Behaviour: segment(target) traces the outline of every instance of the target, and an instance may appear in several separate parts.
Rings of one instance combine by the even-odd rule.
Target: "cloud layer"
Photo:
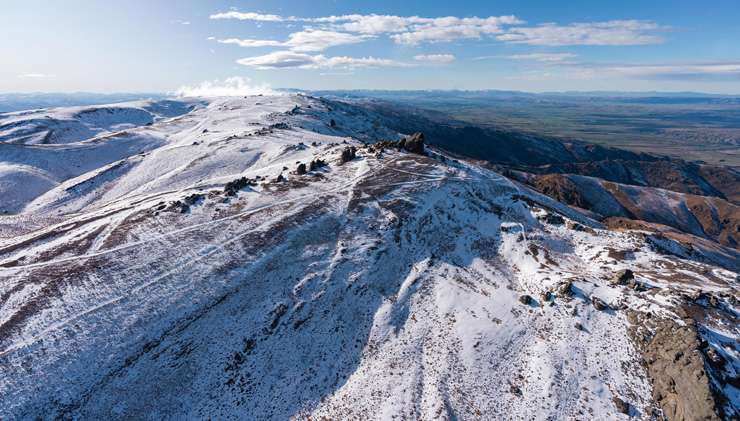
[[[563,26],[549,23],[533,27],[520,27],[512,28],[505,33],[497,36],[500,41],[533,45],[548,46],[597,45],[605,46],[654,44],[663,42],[663,38],[651,33],[664,28],[651,21],[629,20],[614,20],[606,22],[586,23],[575,23]]]
[[[430,54],[426,55],[417,55],[413,57],[417,61],[432,63],[437,64],[447,64],[452,62],[455,60],[455,56],[451,54]]]
[[[237,60],[238,64],[259,69],[272,69],[291,68],[312,69],[341,67],[346,68],[371,67],[406,67],[408,64],[388,59],[383,59],[372,57],[353,57],[343,56],[327,57],[323,55],[312,55],[290,51],[277,51],[271,53],[259,56],[245,58]]]
[[[353,14],[333,16],[309,17],[285,16],[232,10],[211,15],[210,19],[234,19],[243,21],[283,23],[287,26],[301,26],[300,30],[290,33],[285,40],[225,38],[221,39],[209,38],[223,44],[230,44],[248,48],[279,48],[280,50],[238,60],[239,64],[258,69],[272,69],[291,68],[310,69],[407,66],[442,65],[454,62],[456,58],[450,54],[432,53],[418,54],[406,62],[374,57],[327,56],[323,54],[308,54],[324,51],[333,47],[362,43],[370,40],[384,38],[394,43],[411,47],[426,44],[433,45],[465,40],[485,40],[504,43],[551,47],[584,45],[601,46],[641,45],[664,42],[663,38],[657,34],[668,29],[652,21],[640,20],[615,20],[600,22],[587,22],[564,24],[548,23],[529,25],[517,16],[509,15],[482,17],[461,17],[451,16],[431,18],[426,17],[371,14]],[[576,56],[572,53],[554,52],[527,52],[503,57],[516,60],[527,60],[544,64],[567,63]],[[498,57],[485,56],[477,59]]]
[[[359,35],[328,30],[320,30],[309,29],[298,32],[291,33],[286,41],[246,39],[239,39],[233,38],[216,40],[220,43],[227,44],[234,44],[243,47],[287,47],[293,51],[300,51],[304,52],[313,51],[321,51],[331,47],[362,42],[371,37],[366,35]]]
[[[266,84],[253,85],[249,78],[237,77],[232,77],[222,80],[206,81],[194,86],[181,86],[174,94],[182,97],[207,97],[238,96],[256,95],[260,94],[269,95],[277,94]]]
[[[547,23],[536,26],[520,26],[527,23],[514,15],[482,17],[458,17],[452,16],[432,18],[413,16],[404,16],[371,14],[367,15],[357,14],[313,18],[287,17],[269,14],[247,13],[231,11],[211,15],[210,19],[235,19],[260,22],[295,22],[317,25],[320,30],[341,34],[387,35],[398,44],[416,45],[422,43],[448,42],[463,39],[479,39],[485,36],[493,36],[500,41],[514,43],[549,46],[578,45],[634,45],[659,43],[664,40],[654,32],[667,29],[652,21],[638,20],[616,20],[601,22],[574,23],[566,25]]]
[[[568,53],[530,53],[524,54],[510,55],[505,58],[516,60],[531,60],[541,62],[562,62],[576,57],[576,54]]]

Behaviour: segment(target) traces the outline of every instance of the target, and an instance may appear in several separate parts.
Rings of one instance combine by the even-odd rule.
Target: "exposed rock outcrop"
[[[410,136],[404,138],[398,141],[380,141],[368,146],[370,152],[381,152],[386,148],[392,148],[418,154],[425,154],[424,143],[424,137],[423,133],[417,132]]]
[[[629,269],[624,269],[616,272],[610,281],[610,285],[627,285],[629,281],[634,280],[634,273]]]
[[[307,173],[307,169],[306,164],[302,163],[301,163],[297,166],[296,173],[298,175],[303,175]]]
[[[246,177],[242,177],[231,181],[226,184],[224,188],[224,193],[229,196],[235,196],[238,192],[245,187],[252,185],[256,185],[256,181],[252,179]]]
[[[357,151],[356,147],[352,146],[348,146],[342,150],[340,158],[341,163],[345,163],[354,160],[356,157],[356,151]]]
[[[315,159],[310,162],[308,171],[313,171],[326,166],[328,165],[325,161],[319,158]]]
[[[420,154],[424,154],[424,136],[421,132],[417,132],[406,138],[402,140],[404,149],[410,152]]]
[[[686,320],[686,325],[682,326],[672,320],[657,320],[651,333],[644,328],[640,329],[635,328],[632,335],[646,363],[646,369],[653,386],[653,398],[668,420],[720,420],[715,396],[710,385],[710,380],[701,351],[702,343],[693,320]],[[635,327],[643,325],[644,315],[631,311],[628,316]]]

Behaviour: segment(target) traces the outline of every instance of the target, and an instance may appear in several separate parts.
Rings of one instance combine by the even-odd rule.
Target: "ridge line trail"
[[[9,267],[0,267],[0,274],[7,273],[7,276],[17,275],[19,271],[82,259],[86,259],[114,253],[123,250],[139,245],[145,244],[171,236],[245,216],[280,205],[320,195],[324,195],[344,191],[356,185],[356,181],[367,175],[365,173],[355,177],[349,181],[334,188],[316,192],[310,193],[287,199],[273,202],[232,215],[221,218],[195,224],[144,239],[130,242],[112,248],[90,253],[42,262],[28,264]],[[419,180],[385,184],[385,186],[394,186],[418,184],[434,181],[472,181],[468,179],[442,176],[435,178],[428,178],[425,180]],[[393,170],[396,170],[388,166],[389,163],[383,163],[382,167]],[[374,185],[369,185],[366,187],[371,187]]]
[[[49,334],[60,329],[81,318],[120,302],[133,298],[134,294],[150,286],[158,283],[170,275],[224,250],[227,246],[234,243],[250,233],[266,228],[279,221],[273,218],[255,227],[250,227],[243,231],[230,236],[218,244],[203,244],[198,253],[194,250],[188,254],[191,258],[145,283],[131,287],[126,294],[121,294],[109,299],[47,327],[31,338],[19,341],[0,352],[0,358],[4,357],[39,341]],[[371,178],[384,169],[396,170],[388,165],[401,158],[399,157],[376,166],[370,166],[347,182],[339,186],[316,193],[301,195],[293,198],[277,201],[226,217],[189,226],[163,234],[136,241],[129,242],[121,246],[92,253],[10,268],[1,268],[0,271],[14,271],[19,272],[23,270],[94,257],[113,253],[133,247],[137,245],[154,243],[180,233],[230,220],[277,206],[296,202],[310,198],[314,198],[311,203],[328,194],[355,190],[359,181],[365,178]],[[464,178],[442,176],[433,178],[427,176],[425,180],[418,180],[393,183],[384,183],[383,186],[397,186],[421,184],[437,181],[472,181]],[[261,256],[247,265],[252,265],[265,257]],[[25,273],[16,273],[10,276],[20,276]],[[363,187],[370,187],[381,186],[371,184]]]
[[[19,341],[0,352],[0,359],[19,350],[34,344],[48,335],[65,327],[76,320],[120,302],[133,298],[134,294],[150,286],[158,283],[170,275],[224,250],[226,246],[234,243],[250,233],[263,229],[277,223],[280,219],[272,218],[255,227],[250,227],[243,231],[232,235],[218,244],[205,244],[200,248],[201,252],[192,251],[191,258],[145,283],[131,287],[126,293],[111,298],[56,323],[51,324],[30,338]],[[11,269],[43,266],[83,258],[93,257],[129,248],[135,245],[162,240],[173,234],[223,221],[283,204],[291,203],[308,197],[313,198],[313,202],[326,194],[356,189],[358,180],[375,175],[390,163],[383,163],[378,167],[369,167],[368,171],[364,171],[347,182],[334,189],[325,190],[319,194],[302,195],[295,198],[276,202],[218,220],[194,225],[162,235],[126,244],[117,248],[105,250],[101,252],[17,267]],[[443,181],[447,178],[442,177],[437,179],[429,180],[392,183],[382,185],[404,185],[424,183],[431,181]],[[261,256],[251,262],[246,263],[251,266],[266,256]]]
[[[223,251],[226,246],[234,243],[250,233],[263,228],[268,227],[279,221],[272,219],[263,223],[256,227],[250,228],[232,236],[225,241],[218,245],[207,244],[201,247],[201,251],[206,251],[203,255],[195,252],[189,254],[193,257],[145,283],[137,285],[129,289],[127,293],[116,296],[100,303],[61,321],[50,325],[31,338],[19,341],[0,352],[0,359],[19,350],[35,343],[42,339],[50,333],[61,329],[73,322],[85,316],[96,312],[109,306],[132,298],[135,293],[159,282],[170,275],[179,272],[191,264],[196,263],[217,253]],[[268,252],[267,254],[259,257],[253,261],[247,263],[252,265],[272,253]]]
[[[168,232],[143,239],[129,242],[113,248],[102,250],[98,252],[69,257],[19,266],[0,268],[0,273],[5,272],[16,272],[24,269],[28,269],[72,261],[79,259],[85,259],[113,253],[139,245],[146,244],[152,242],[185,232],[245,216],[280,205],[294,202],[299,200],[338,192],[350,187],[355,180],[354,179],[349,182],[343,184],[335,188],[303,195],[283,200],[273,202],[244,211],[236,214],[213,220],[194,224]]]

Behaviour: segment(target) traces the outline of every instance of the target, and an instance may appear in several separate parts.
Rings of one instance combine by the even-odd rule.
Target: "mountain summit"
[[[509,178],[426,143],[424,136],[400,129],[407,117],[378,112],[372,107],[304,95],[278,95],[177,101],[153,101],[0,115],[0,210],[0,337],[0,419],[536,419],[731,419],[738,416],[738,273],[696,257],[683,243],[645,229],[616,229]]]

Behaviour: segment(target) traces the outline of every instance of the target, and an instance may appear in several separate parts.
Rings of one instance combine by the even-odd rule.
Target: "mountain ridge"
[[[692,256],[674,239],[647,235],[641,230],[612,230],[581,212],[474,162],[430,146],[415,154],[399,141],[414,130],[398,131],[408,117],[379,113],[371,107],[302,95],[210,99],[184,115],[131,129],[141,138],[159,141],[68,179],[25,204],[18,215],[0,217],[1,223],[19,226],[0,243],[0,416],[10,418],[104,418],[177,419],[188,418],[295,419],[338,418],[388,419],[394,416],[429,419],[585,417],[618,419],[690,412],[729,418],[738,413],[734,385],[738,374],[736,314],[737,274]],[[667,332],[680,327],[700,339],[687,345],[691,366],[662,352]],[[661,386],[673,381],[682,386],[677,404]],[[27,145],[30,151],[63,151],[70,145]],[[23,216],[54,215],[25,229]],[[118,140],[103,134],[96,138],[96,147]],[[698,371],[688,381],[683,366]]]

